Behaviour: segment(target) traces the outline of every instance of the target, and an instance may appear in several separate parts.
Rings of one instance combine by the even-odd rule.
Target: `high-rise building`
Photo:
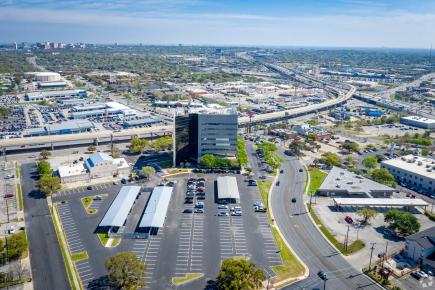
[[[237,151],[237,114],[232,113],[228,114],[223,114],[191,113],[191,114],[175,117],[175,160],[177,165],[183,162],[197,162],[202,155],[211,154],[222,157],[232,157],[236,155]]]

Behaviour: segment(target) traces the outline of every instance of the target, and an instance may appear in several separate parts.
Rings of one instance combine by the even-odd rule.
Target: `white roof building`
[[[409,116],[405,117],[402,117],[401,119],[401,123],[408,125],[426,129],[435,129],[435,120],[423,117],[417,116]]]

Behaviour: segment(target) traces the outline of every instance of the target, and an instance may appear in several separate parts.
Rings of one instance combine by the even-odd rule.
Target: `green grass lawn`
[[[290,278],[296,278],[304,273],[304,268],[303,266],[296,257],[287,246],[282,239],[278,231],[275,227],[271,227],[272,233],[275,240],[278,250],[280,250],[280,256],[282,260],[283,264],[281,265],[271,267],[277,276],[272,279],[274,283]]]
[[[309,170],[310,178],[310,184],[308,190],[308,194],[314,194],[323,182],[327,175],[328,174],[324,172],[317,168],[312,168]]]
[[[262,201],[266,208],[267,208],[267,212],[269,223],[271,223],[271,219],[269,211],[268,197],[272,182],[270,181],[265,180],[257,179],[257,184],[260,194]]]
[[[97,233],[97,235],[99,239],[101,244],[105,247],[109,239],[109,237],[107,233]]]
[[[177,285],[189,282],[200,278],[204,276],[204,274],[202,273],[188,273],[183,277],[173,277],[172,280],[172,284]]]
[[[353,244],[348,245],[348,249],[346,250],[342,242],[338,241],[333,234],[331,234],[325,226],[324,226],[319,218],[312,209],[308,206],[310,214],[315,222],[319,227],[320,230],[335,247],[342,253],[347,256],[348,255],[352,254],[360,250],[365,247],[365,243],[361,240],[357,240],[352,243]]]
[[[84,260],[89,258],[87,251],[83,251],[81,252],[75,253],[71,255],[73,261],[77,261]]]
[[[93,201],[93,197],[92,196],[89,196],[81,198],[81,201],[85,209],[88,209],[90,205],[91,205]]]
[[[21,184],[17,184],[17,198],[18,206],[18,210],[21,211],[23,210],[23,196]]]

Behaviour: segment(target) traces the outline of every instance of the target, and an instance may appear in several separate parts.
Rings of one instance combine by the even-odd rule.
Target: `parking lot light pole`
[[[374,245],[377,243],[372,243],[371,251],[369,263],[369,272],[371,271],[371,267],[372,257],[374,249]]]

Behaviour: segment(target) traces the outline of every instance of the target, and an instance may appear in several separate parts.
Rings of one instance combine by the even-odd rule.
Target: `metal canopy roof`
[[[238,189],[236,177],[232,176],[222,176],[224,177],[219,176],[217,179],[218,193],[218,198],[221,199],[240,199],[239,191]]]
[[[173,189],[172,187],[164,186],[159,186],[154,188],[149,201],[146,208],[143,216],[139,225],[140,228],[145,228],[149,227],[158,228],[163,227],[167,212]]]
[[[113,202],[103,218],[99,225],[101,227],[121,227],[124,223],[140,191],[141,187],[139,186],[124,186],[120,191]]]
[[[334,204],[342,206],[428,206],[428,203],[421,199],[401,198],[333,198]]]

